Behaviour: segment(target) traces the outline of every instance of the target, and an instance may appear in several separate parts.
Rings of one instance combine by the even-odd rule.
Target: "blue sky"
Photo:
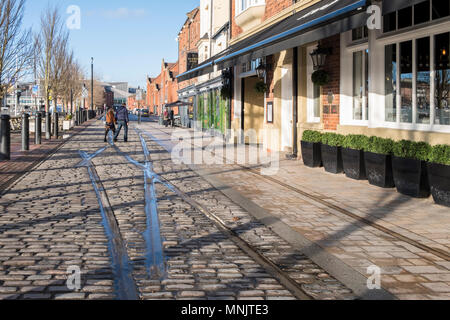
[[[167,0],[163,1],[147,0],[56,0],[27,0],[24,24],[38,31],[42,11],[50,4],[57,4],[65,21],[70,16],[65,12],[70,5],[78,5],[81,10],[81,29],[70,31],[71,45],[79,62],[90,73],[90,57],[94,56],[96,72],[106,81],[127,81],[134,86],[145,86],[146,75],[155,76],[159,74],[162,58],[169,62],[175,62],[178,57],[178,51],[176,39],[178,33],[186,19],[186,13],[198,6],[199,0]]]

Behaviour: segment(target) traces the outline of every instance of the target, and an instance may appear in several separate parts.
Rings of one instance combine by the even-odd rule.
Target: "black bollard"
[[[46,140],[50,140],[51,138],[51,116],[50,112],[46,112],[45,116],[46,120],[45,126],[46,130]]]
[[[55,112],[54,115],[54,133],[55,139],[58,139],[59,133],[59,116],[57,112]]]
[[[29,143],[29,114],[25,113],[22,116],[22,130],[21,134],[22,138],[22,151],[29,151],[30,148]]]
[[[42,143],[41,134],[42,136],[42,116],[40,112],[37,112],[35,118],[35,144],[37,145],[41,145]]]
[[[141,110],[139,110],[138,115],[138,124],[141,124],[141,116],[142,118]]]
[[[0,160],[10,160],[11,142],[11,133],[10,116],[8,115],[1,115],[0,122]]]

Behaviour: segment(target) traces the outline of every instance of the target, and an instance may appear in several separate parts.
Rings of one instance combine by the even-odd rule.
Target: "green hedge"
[[[305,130],[302,137],[302,141],[307,142],[314,143],[318,143],[322,142],[322,135],[320,132],[311,130]]]
[[[432,147],[432,148],[429,154],[429,161],[435,163],[445,165],[449,165],[450,167],[450,146],[448,145],[439,145]]]
[[[333,147],[340,147],[344,144],[343,143],[345,136],[339,134],[333,133],[324,133],[322,136],[322,143]]]
[[[366,148],[365,149],[366,152],[368,152],[385,155],[389,155],[393,153],[393,150],[395,142],[394,141],[390,139],[386,139],[378,137],[372,136],[374,137],[370,137]]]
[[[393,152],[396,157],[408,158],[417,160],[428,161],[430,155],[431,147],[428,143],[422,142],[416,142],[404,140],[400,140],[394,144]]]
[[[348,135],[343,139],[343,143],[342,147],[351,149],[356,150],[365,150],[365,148],[367,148],[369,142],[369,138],[367,136],[361,135]]]
[[[388,155],[392,154],[398,157],[407,158],[431,162],[446,165],[450,165],[450,145],[439,145],[432,147],[427,143],[423,142],[418,142],[403,140],[396,142],[390,139],[381,138],[375,136],[369,137],[362,135],[348,135],[346,136],[331,132],[323,133],[311,130],[305,130],[301,141],[315,143],[322,143],[328,146],[350,148],[356,150],[361,150],[378,154]]]

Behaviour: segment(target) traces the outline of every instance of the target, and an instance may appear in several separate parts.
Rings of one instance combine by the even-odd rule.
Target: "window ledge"
[[[250,7],[236,16],[235,20],[237,25],[245,32],[256,26],[261,23],[261,20],[264,15],[265,11],[265,4],[260,4],[262,5],[255,5]]]

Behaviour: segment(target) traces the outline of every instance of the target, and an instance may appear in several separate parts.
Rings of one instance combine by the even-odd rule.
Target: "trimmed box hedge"
[[[433,147],[432,147],[429,153],[428,161],[433,163],[450,166],[450,146],[448,145],[437,145]]]
[[[302,141],[306,142],[315,143],[321,143],[322,141],[322,133],[321,133],[317,131],[309,130],[305,130],[302,137]]]
[[[406,140],[402,140],[395,143],[393,149],[393,153],[396,157],[400,158],[415,159],[415,160],[428,161],[430,156],[431,147],[428,143],[422,142],[415,142]]]
[[[342,147],[345,137],[345,136],[339,134],[326,132],[322,136],[322,144],[324,144],[333,147]]]

